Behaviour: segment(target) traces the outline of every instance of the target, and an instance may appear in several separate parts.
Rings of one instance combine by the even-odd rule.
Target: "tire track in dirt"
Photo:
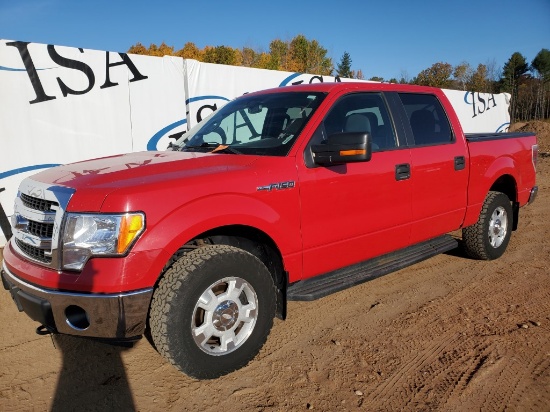
[[[525,319],[525,310],[518,314],[514,313],[519,306],[525,307],[530,298],[537,302],[550,302],[550,296],[546,289],[539,289],[518,295],[520,305],[514,305],[512,310],[500,310],[493,314],[495,308],[507,307],[498,290],[492,295],[490,300],[476,301],[474,297],[491,285],[508,284],[507,278],[498,270],[489,275],[484,276],[470,287],[466,287],[454,291],[443,299],[455,311],[448,313],[449,318],[446,322],[433,308],[440,307],[440,301],[425,305],[396,321],[396,329],[401,328],[409,329],[416,327],[426,332],[427,337],[436,341],[419,354],[410,357],[404,356],[400,368],[394,371],[393,378],[379,386],[371,395],[371,401],[365,405],[377,406],[383,399],[385,405],[401,407],[405,404],[410,408],[448,406],[448,400],[461,397],[462,393],[484,372],[500,358],[502,342],[510,340],[510,335],[524,329],[519,319]],[[543,353],[537,352],[531,363],[525,361],[519,362],[520,369],[508,368],[504,371],[509,377],[507,381],[502,383],[506,387],[515,388],[526,378],[525,373],[535,366],[533,362],[538,362],[544,365]],[[538,319],[549,312],[549,304],[534,306],[535,310],[530,312],[526,317]],[[394,349],[398,353],[410,353],[422,343],[415,339]],[[437,333],[431,334],[429,329],[431,325],[434,332],[446,333],[444,340],[437,338]],[[416,401],[423,398],[425,402],[431,398],[438,400],[428,404]],[[545,342],[535,340],[535,345],[543,348]],[[481,317],[485,312],[493,317],[492,323],[487,316]],[[444,322],[444,328],[437,328],[438,322]],[[465,302],[474,307],[470,309],[464,306]],[[470,322],[471,318],[476,316],[475,324]],[[493,402],[497,399],[490,399],[487,403]],[[541,324],[537,320],[532,325]],[[480,322],[486,319],[488,323]],[[508,402],[513,403],[511,397]]]

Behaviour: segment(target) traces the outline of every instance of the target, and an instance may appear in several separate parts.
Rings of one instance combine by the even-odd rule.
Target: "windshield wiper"
[[[243,153],[239,151],[230,146],[226,145],[219,145],[210,153],[222,153],[220,152],[227,153],[237,154],[241,154]]]
[[[206,142],[199,145],[186,145],[181,148],[182,151],[198,151],[205,152],[210,151],[210,149],[214,147],[214,148],[219,146],[218,144],[208,143],[207,144]]]
[[[222,152],[224,153],[241,154],[243,153],[235,149],[230,146],[221,144],[204,142],[200,145],[183,146],[182,150],[197,151],[203,152],[218,153]],[[212,149],[214,150],[209,150]]]

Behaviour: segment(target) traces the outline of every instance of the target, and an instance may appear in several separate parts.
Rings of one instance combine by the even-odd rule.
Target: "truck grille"
[[[15,201],[14,213],[12,217],[13,235],[13,247],[22,256],[41,265],[56,269],[60,266],[58,249],[59,237],[58,229],[61,225],[65,210],[74,190],[63,186],[57,186],[36,181],[31,178],[27,178],[21,182],[18,195]]]
[[[34,197],[21,193],[21,199],[23,204],[30,209],[41,211],[53,212],[56,211],[52,209],[52,206],[59,206],[57,202],[47,200]]]
[[[54,225],[49,223],[45,223],[37,222],[29,220],[27,226],[28,232],[34,235],[44,238],[53,238],[53,229]]]
[[[47,264],[51,264],[52,260],[51,256],[46,256],[46,252],[44,249],[40,249],[36,247],[24,243],[18,239],[15,239],[15,242],[22,252],[29,257],[33,259]]]

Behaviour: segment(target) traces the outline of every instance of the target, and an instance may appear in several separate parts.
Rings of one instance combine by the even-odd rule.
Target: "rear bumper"
[[[110,339],[129,339],[136,338],[142,335],[145,329],[148,310],[153,290],[147,289],[129,293],[109,294],[90,294],[58,291],[40,288],[23,281],[10,272],[4,262],[1,273],[4,288],[9,290],[16,305],[20,311],[24,312],[32,319],[42,324],[50,331],[71,335]]]
[[[531,189],[529,198],[528,203],[529,204],[533,203],[538,193],[538,186],[535,186]]]

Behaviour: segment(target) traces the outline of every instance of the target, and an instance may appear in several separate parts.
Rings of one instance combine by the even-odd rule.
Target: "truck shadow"
[[[121,356],[122,352],[130,348],[114,346],[96,341],[65,335],[53,335],[55,347],[62,352],[62,365],[51,407],[52,411],[116,410],[127,411],[135,410],[134,401]]]
[[[458,236],[454,236],[455,239],[458,243],[458,247],[455,248],[448,251],[444,252],[445,255],[461,258],[466,259],[471,259],[467,254],[465,250],[464,243],[462,239],[457,237]]]

